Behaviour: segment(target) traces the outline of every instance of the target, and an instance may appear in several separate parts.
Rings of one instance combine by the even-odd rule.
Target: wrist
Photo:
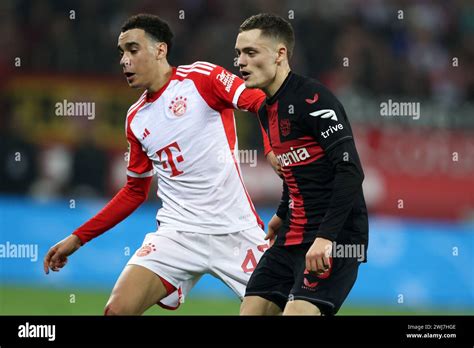
[[[313,243],[314,244],[318,243],[331,244],[333,243],[333,241],[325,237],[321,237],[320,236],[316,237]]]
[[[72,238],[75,244],[78,248],[85,244],[85,241],[82,240],[81,237],[77,236],[79,235],[75,233],[72,233],[70,238]]]

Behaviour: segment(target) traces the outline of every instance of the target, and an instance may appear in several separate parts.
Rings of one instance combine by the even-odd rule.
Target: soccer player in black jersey
[[[284,180],[282,199],[276,213],[270,221],[267,237],[272,245],[265,253],[251,276],[241,308],[241,314],[335,315],[355,283],[360,262],[365,262],[368,239],[368,217],[362,189],[364,175],[355,145],[351,128],[343,106],[329,90],[317,81],[297,74],[291,71],[289,64],[294,45],[294,32],[289,22],[280,17],[269,14],[259,14],[246,19],[240,27],[235,46],[239,65],[246,87],[262,89],[268,95],[258,112],[260,121],[269,138],[274,153],[278,160]]]

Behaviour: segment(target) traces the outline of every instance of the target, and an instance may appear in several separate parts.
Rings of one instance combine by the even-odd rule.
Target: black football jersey
[[[312,79],[290,72],[288,76],[278,91],[261,106],[258,113],[261,124],[267,134],[274,152],[283,169],[284,181],[282,198],[276,214],[285,221],[277,236],[276,245],[295,245],[311,242],[318,236],[343,244],[353,243],[367,246],[368,238],[368,223],[367,210],[362,190],[363,172],[355,145],[351,128],[343,106],[333,94],[320,83]]]

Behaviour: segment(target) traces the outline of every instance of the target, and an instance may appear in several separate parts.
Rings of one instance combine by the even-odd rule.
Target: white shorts
[[[268,242],[264,240],[265,232],[259,227],[254,227],[249,229],[229,234],[208,234],[178,231],[167,228],[161,228],[157,231],[146,235],[141,248],[132,256],[126,265],[140,265],[152,271],[174,286],[177,290],[162,299],[160,304],[163,308],[176,309],[203,274],[208,273],[220,279],[235,292],[239,298],[243,299],[246,286],[252,273],[265,250],[269,247]]]

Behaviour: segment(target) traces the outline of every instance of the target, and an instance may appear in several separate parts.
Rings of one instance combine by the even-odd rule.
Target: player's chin
[[[136,76],[131,77],[133,78],[127,78],[126,81],[129,87],[133,88],[137,88],[141,87],[140,83],[139,82],[136,77]]]
[[[127,81],[129,87],[132,88],[140,88],[141,86],[141,85],[134,81]]]
[[[255,82],[249,79],[248,79],[244,81],[246,89],[247,88],[259,88],[258,84]]]

